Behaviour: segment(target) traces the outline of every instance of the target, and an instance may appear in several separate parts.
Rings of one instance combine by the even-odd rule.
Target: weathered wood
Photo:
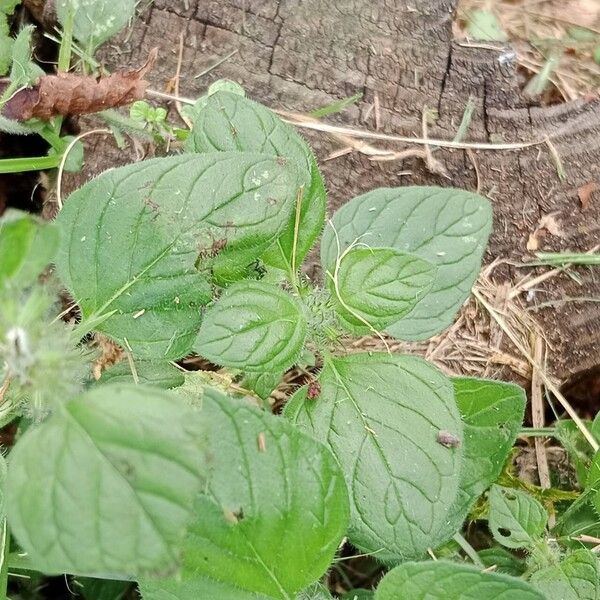
[[[563,182],[549,147],[543,145],[516,151],[474,152],[481,191],[493,201],[496,223],[487,259],[521,260],[527,255],[526,242],[542,216],[556,211],[563,236],[543,238],[542,249],[588,250],[600,240],[599,197],[585,211],[578,200],[577,187],[600,179],[600,103],[597,98],[546,108],[528,106],[518,89],[515,59],[509,48],[465,47],[451,40],[455,0],[156,0],[124,40],[105,51],[106,64],[115,68],[139,63],[155,45],[160,49],[159,62],[149,77],[154,87],[161,90],[176,71],[179,36],[184,35],[181,94],[193,97],[200,95],[214,79],[229,78],[240,82],[251,96],[271,106],[298,111],[310,110],[361,91],[365,96],[360,104],[329,120],[347,125],[375,128],[374,111],[363,121],[377,95],[382,132],[421,137],[421,116],[425,108],[438,110],[439,118],[429,132],[430,137],[454,137],[470,97],[476,108],[466,137],[473,141],[526,141],[549,136],[566,174]],[[428,183],[477,189],[478,178],[472,162],[464,151],[440,149],[434,155],[444,163],[450,178],[430,173],[419,160],[376,163],[357,153],[323,163],[332,209],[358,193],[377,187]],[[549,354],[554,373],[561,378],[600,363],[600,347],[597,341],[600,319],[599,304],[569,303],[537,312],[553,349]],[[562,274],[539,288],[529,300],[531,305],[564,297],[600,296],[599,276],[590,269],[577,269],[581,284]],[[305,132],[321,160],[341,145],[321,134]],[[497,276],[505,281],[525,274],[507,265]],[[236,49],[236,54],[201,78],[193,78]]]

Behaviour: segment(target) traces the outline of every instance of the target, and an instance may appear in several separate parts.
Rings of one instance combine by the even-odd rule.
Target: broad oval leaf
[[[432,288],[404,318],[386,328],[389,333],[397,338],[412,340],[428,338],[450,325],[457,311],[467,298],[479,271],[482,257],[491,230],[492,214],[489,202],[481,196],[460,189],[429,187],[408,187],[389,189],[378,189],[353,199],[338,210],[325,230],[321,245],[321,262],[324,270],[330,270],[339,255],[357,241],[372,247],[393,247],[400,251],[414,254],[437,265],[437,273]]]
[[[349,512],[346,486],[338,465],[329,450],[282,419],[271,415],[207,387],[202,396],[202,414],[210,425],[209,446],[212,456],[207,486],[197,501],[197,519],[190,529],[184,548],[183,580],[195,579],[197,583],[197,598],[209,598],[202,580],[223,582],[241,589],[279,599],[293,598],[294,594],[321,577],[328,568],[348,524]]]
[[[96,388],[62,406],[50,419],[38,426],[30,428],[18,441],[10,455],[8,475],[8,513],[10,526],[17,540],[39,569],[51,573],[75,573],[113,577],[130,577],[135,574],[166,573],[175,568],[179,559],[180,546],[193,513],[193,502],[203,483],[206,442],[202,417],[181,399],[166,392],[143,386],[108,385]]]
[[[255,281],[245,281],[233,285],[225,291],[221,297],[206,313],[194,347],[195,351],[216,364],[241,369],[248,372],[281,371],[291,366],[299,357],[305,340],[307,327],[306,320],[300,305],[290,294],[275,286]]]
[[[520,386],[489,380],[470,378],[452,378],[456,402],[464,423],[464,448],[463,467],[460,475],[458,496],[448,514],[446,525],[440,533],[439,544],[446,542],[460,529],[474,502],[499,476],[522,425],[526,401],[525,391]]]
[[[582,549],[573,552],[557,564],[535,572],[530,579],[532,585],[545,595],[546,600],[598,600],[600,596],[600,572],[597,558],[590,550]]]
[[[375,595],[375,600],[472,600],[476,598],[483,600],[491,599],[498,600],[544,600],[543,596],[528,584],[521,580],[505,575],[483,572],[467,565],[444,561],[409,562],[392,569],[381,581]]]
[[[53,224],[41,222],[29,215],[16,211],[8,211],[0,220],[0,288],[9,285],[14,288],[22,288],[34,283],[37,277],[54,258],[59,242],[59,231]]]
[[[80,305],[83,315],[112,315],[97,327],[143,358],[175,359],[189,353],[200,324],[200,307],[210,300],[212,293],[208,280],[210,269],[204,265],[205,261],[218,260],[242,248],[246,252],[260,253],[276,239],[291,214],[297,188],[295,168],[279,159],[242,153],[217,153],[208,155],[187,155],[156,159],[108,171],[71,195],[57,220],[63,234],[57,264],[60,276]]]
[[[328,284],[336,305],[336,311],[341,318],[344,325],[353,333],[362,334],[375,330],[380,330],[397,321],[410,312],[430,289],[434,281],[437,269],[433,264],[414,255],[404,253],[392,248],[363,248],[357,247],[344,254],[331,270],[327,272]]]
[[[379,560],[390,560],[421,556],[432,544],[445,521],[447,512],[456,497],[462,457],[462,446],[447,447],[437,440],[441,432],[448,432],[459,442],[462,438],[462,423],[456,406],[451,382],[434,367],[417,357],[382,354],[359,354],[327,360],[319,378],[320,394],[316,400],[308,399],[306,387],[299,391],[287,405],[285,414],[297,425],[331,448],[344,472],[349,490],[352,514],[349,538],[360,549],[375,553]]]
[[[59,21],[64,28],[69,18],[73,18],[73,35],[83,46],[91,55],[95,49],[127,26],[128,22],[135,14],[136,0],[120,0],[116,2],[112,0],[56,0],[56,10]]]
[[[304,191],[300,198],[299,217],[294,211],[285,230],[277,242],[263,257],[268,264],[287,271],[299,266],[321,232],[325,221],[326,193],[324,184],[312,152],[301,136],[289,125],[285,123],[270,109],[241,95],[219,90],[204,99],[193,123],[192,132],[187,144],[187,150],[197,152],[215,152],[235,150],[248,151],[289,158],[298,166]],[[297,237],[294,253],[295,233]]]
[[[520,548],[529,546],[542,535],[547,523],[548,517],[546,510],[536,499],[524,492],[510,488],[506,488],[498,485],[493,485],[489,494],[489,512],[488,523],[495,540],[504,546],[510,548]]]

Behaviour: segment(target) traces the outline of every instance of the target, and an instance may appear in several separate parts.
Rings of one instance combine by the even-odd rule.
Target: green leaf
[[[137,377],[137,383],[148,385],[164,389],[170,389],[178,387],[184,384],[185,378],[184,373],[171,363],[162,361],[134,361],[133,366],[135,373],[135,377],[131,366],[127,360],[125,360],[113,365],[103,372],[101,377],[96,385],[103,385],[109,383],[134,383]]]
[[[297,228],[296,214],[292,215],[276,245],[265,254],[264,259],[266,263],[289,272],[293,266],[299,267],[323,228],[326,208],[326,193],[322,178],[311,150],[299,134],[269,109],[241,95],[224,91],[219,91],[210,95],[204,100],[194,121],[191,135],[186,146],[189,152],[215,152],[237,150],[257,152],[273,156],[289,158],[298,166],[305,193],[301,196],[300,217]],[[294,257],[294,242],[296,228],[298,236]]]
[[[53,259],[57,250],[59,242],[59,231],[53,224],[45,223],[27,214],[16,211],[7,211],[0,220],[0,288],[7,285],[19,289],[33,284],[38,276]]]
[[[12,53],[14,41],[10,36],[8,23],[5,15],[0,14],[0,76],[4,76],[9,72],[12,62]]]
[[[203,484],[205,441],[203,420],[199,413],[187,407],[183,400],[166,392],[143,386],[108,385],[96,388],[62,406],[50,419],[38,426],[29,428],[18,441],[10,455],[8,478],[8,507],[9,523],[18,542],[42,571],[52,573],[75,573],[108,577],[130,577],[134,574],[167,573],[175,567],[180,557],[180,545],[192,516],[193,501]]]
[[[187,577],[183,579],[169,579],[157,580],[149,579],[138,582],[142,600],[201,600],[205,599],[216,600],[273,600],[273,596],[255,593],[243,590],[227,583],[211,580],[205,577]]]
[[[459,530],[476,500],[499,476],[522,425],[526,401],[525,391],[519,386],[495,381],[472,378],[453,378],[455,398],[464,423],[464,456],[459,485],[459,494],[448,514],[446,526],[440,534],[440,543],[447,541]]]
[[[493,567],[494,572],[498,572],[517,577],[519,577],[525,572],[526,568],[525,562],[516,557],[508,551],[501,547],[493,547],[477,552],[480,558],[485,567]]]
[[[57,0],[56,9],[59,22],[64,27],[71,13],[74,17],[73,26],[73,35],[90,53],[103,43],[125,28],[135,13],[136,0],[120,0],[116,3],[112,0]]]
[[[296,173],[294,168],[271,158],[239,153],[223,153],[206,155],[188,155],[150,160],[105,172],[70,196],[57,220],[63,234],[57,261],[59,274],[80,306],[84,317],[114,312],[99,328],[143,358],[176,359],[189,352],[198,331],[201,318],[199,308],[210,300],[212,292],[209,282],[210,268],[203,269],[205,260],[218,259],[242,247],[245,252],[259,253],[271,244],[286,224],[295,199]]]
[[[553,536],[560,537],[562,543],[566,546],[575,549],[581,548],[581,542],[572,539],[584,534],[594,537],[600,537],[600,518],[597,511],[593,506],[592,499],[595,492],[591,489],[587,489],[561,514],[552,532]]]
[[[593,457],[588,469],[587,476],[585,480],[585,489],[594,488],[600,493],[600,486],[598,485],[600,481],[600,451],[597,451]],[[600,506],[600,497],[598,497],[598,506]]]
[[[12,15],[17,7],[21,2],[21,0],[0,0],[0,13],[8,15]]]
[[[342,600],[373,600],[374,596],[374,592],[372,590],[360,589],[356,589],[348,592],[342,596]]]
[[[43,72],[36,64],[31,61],[32,51],[32,38],[34,26],[27,26],[20,31],[14,41],[12,48],[12,65],[10,75],[10,85],[16,89],[28,86],[34,82]]]
[[[263,372],[261,373],[250,373],[245,376],[241,383],[241,387],[255,392],[258,396],[264,400],[266,400],[277,387],[281,381],[283,376],[283,372]]]
[[[428,187],[409,187],[390,189],[378,189],[353,199],[335,213],[330,224],[326,227],[321,245],[321,262],[325,271],[330,270],[340,255],[356,241],[371,247],[392,247],[402,252],[415,254],[437,266],[437,274],[431,289],[403,319],[387,327],[387,332],[398,338],[412,340],[428,338],[451,324],[457,311],[468,297],[479,270],[482,257],[491,228],[492,214],[489,202],[483,197],[460,189]]]
[[[582,487],[586,486],[588,478],[588,474],[593,458],[592,450],[588,442],[583,435],[576,423],[571,420],[561,420],[557,422],[555,427],[558,438],[561,444],[568,453],[568,457],[575,468],[578,483]],[[598,439],[599,430],[598,425],[584,420],[585,425],[590,428],[594,436]]]
[[[295,600],[333,600],[333,598],[327,587],[320,583],[315,583],[296,595]]]
[[[598,600],[600,596],[600,574],[597,557],[590,551],[583,549],[571,553],[566,558],[555,565],[535,572],[531,577],[531,584],[539,590],[545,596],[546,600]]]
[[[546,510],[535,498],[522,491],[493,484],[489,494],[489,527],[496,541],[507,548],[519,548],[528,547],[543,534],[548,518]]]
[[[470,566],[444,561],[430,562],[432,561],[405,563],[390,571],[381,581],[375,595],[375,600],[471,600],[475,599],[486,600],[544,600],[544,597],[528,584],[519,579],[499,574],[482,572]]]
[[[300,305],[290,294],[274,286],[255,281],[246,281],[233,285],[225,291],[221,298],[206,312],[194,349],[199,354],[216,364],[241,369],[248,372],[282,371],[291,366],[298,359],[306,336],[307,324]]]
[[[365,334],[374,329],[380,330],[397,321],[411,311],[414,307],[430,290],[436,275],[437,268],[429,262],[412,255],[401,252],[393,248],[353,248],[346,253],[327,274],[329,287],[336,304],[336,311],[348,329],[357,334]]]
[[[349,538],[359,549],[375,553],[376,558],[383,561],[421,556],[432,544],[445,522],[448,510],[456,498],[462,455],[462,447],[446,447],[438,441],[439,433],[447,432],[462,440],[462,423],[456,406],[451,382],[434,367],[417,357],[372,353],[327,359],[319,378],[321,392],[317,400],[307,399],[307,387],[301,389],[287,405],[285,414],[300,427],[331,448],[344,472],[349,489],[352,514]]]
[[[76,581],[81,587],[78,591],[84,600],[122,600],[132,585],[130,581],[115,581],[102,579],[98,579],[82,577],[78,577]]]
[[[468,12],[467,17],[467,32],[472,39],[484,41],[506,41],[508,38],[495,14],[491,10],[483,9],[476,9]]]
[[[202,582],[218,581],[277,599],[287,599],[322,576],[329,566],[348,524],[348,506],[347,491],[342,474],[334,458],[327,449],[295,428],[285,420],[265,413],[207,387],[202,397],[202,413],[209,425],[209,447],[211,454],[209,480],[197,503],[197,519],[191,528],[183,549],[184,560],[183,579],[196,578],[196,598],[213,598]]]

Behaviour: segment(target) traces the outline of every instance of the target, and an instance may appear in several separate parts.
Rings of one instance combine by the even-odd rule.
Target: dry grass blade
[[[480,290],[474,289],[473,293],[477,299],[481,304],[504,331],[511,341],[529,362],[533,369],[537,370],[541,380],[549,391],[552,392],[563,408],[574,422],[595,452],[600,448],[600,446],[585,424],[561,392],[558,387],[546,373],[542,366],[536,360],[525,346],[518,338],[507,324],[505,319],[490,303],[483,295]]]
[[[532,424],[534,428],[544,428],[544,414],[543,383],[538,370],[534,367],[532,377],[531,390]],[[550,474],[549,470],[545,444],[545,438],[539,437],[534,437],[534,443],[539,480],[542,488],[547,489],[551,488]],[[544,340],[539,336],[534,335],[532,346],[532,354],[536,363],[543,364],[544,356]],[[555,515],[550,513],[549,518],[550,527],[553,528],[555,521]]]

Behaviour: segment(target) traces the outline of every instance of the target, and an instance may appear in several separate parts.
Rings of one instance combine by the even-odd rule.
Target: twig
[[[431,139],[391,135],[347,127],[342,127],[329,124],[316,120],[311,120],[307,115],[272,109],[276,113],[285,121],[298,127],[320,131],[337,135],[342,135],[360,139],[374,139],[383,141],[398,142],[412,144],[437,146],[447,148],[497,151],[502,150],[518,150],[546,144],[549,137],[528,142],[510,143],[455,142],[451,140]],[[194,105],[196,101],[192,99],[177,96],[149,88],[145,91],[147,95],[168,100],[176,100],[185,104]]]
[[[532,424],[534,428],[544,428],[544,404],[542,388],[542,383],[538,369],[534,367],[532,375],[531,390],[532,420]],[[535,436],[534,443],[539,480],[542,488],[547,489],[551,487],[550,477],[545,444],[546,438]],[[544,351],[543,339],[535,335],[533,342],[533,357],[537,364],[543,364]],[[555,524],[555,515],[550,513],[549,520],[549,528],[552,529]]]
[[[600,446],[585,424],[552,380],[546,374],[542,367],[517,338],[507,325],[502,317],[496,310],[482,295],[477,289],[473,289],[473,294],[486,309],[492,317],[504,331],[518,349],[528,361],[533,368],[536,369],[541,380],[549,391],[553,393],[563,408],[574,422],[595,452],[599,450]]]
[[[209,67],[195,76],[194,75],[194,79],[200,78],[206,75],[218,67],[239,52],[239,49],[235,49],[228,54],[224,57],[220,59]]]
[[[481,560],[481,559],[475,550],[462,534],[456,533],[453,538],[454,540],[461,548],[465,553],[472,561],[475,565],[481,569],[485,569],[485,566]]]
[[[135,384],[139,386],[139,378],[136,366],[135,365],[131,352],[125,352],[126,356],[131,373]]]
[[[180,34],[177,66],[175,75],[173,81],[173,88],[176,96],[179,97],[181,71],[182,67],[184,44],[184,34],[182,31]],[[193,124],[191,120],[187,117],[185,115],[182,110],[182,104],[179,100],[175,100],[175,105],[178,115],[188,128],[191,129]]]
[[[489,143],[467,142],[457,142],[449,140],[429,139],[392,135],[347,127],[342,127],[320,122],[313,122],[306,120],[305,115],[277,110],[273,110],[287,122],[298,127],[320,131],[328,133],[344,135],[360,139],[372,139],[384,141],[391,141],[413,144],[437,146],[446,148],[484,150],[518,150],[543,144],[547,144],[547,137],[529,142],[513,143]]]

